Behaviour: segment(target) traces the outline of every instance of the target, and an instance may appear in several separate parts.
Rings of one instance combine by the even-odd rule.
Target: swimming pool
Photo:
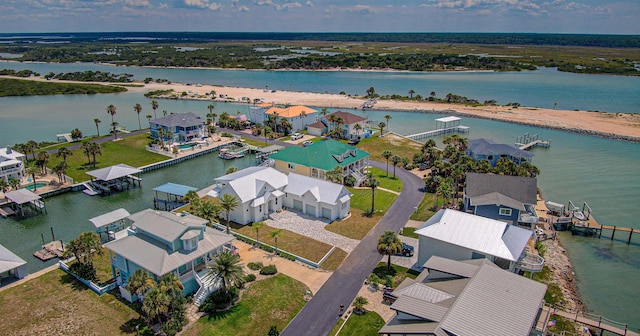
[[[187,144],[182,144],[178,145],[178,148],[181,149],[188,149],[193,147],[197,144],[193,143],[185,143]]]
[[[46,182],[37,182],[35,186],[32,184],[25,186],[25,189],[32,191],[34,190],[34,188],[41,188],[46,186],[49,184]]]

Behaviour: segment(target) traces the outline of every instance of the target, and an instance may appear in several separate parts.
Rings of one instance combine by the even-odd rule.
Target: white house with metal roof
[[[441,209],[419,228],[415,232],[419,237],[418,265],[422,265],[433,256],[439,256],[456,260],[477,259],[486,258],[511,271],[516,270],[519,261],[526,256],[525,249],[528,241],[532,235],[532,231],[508,224],[504,222],[449,209]]]
[[[332,220],[346,217],[350,210],[350,193],[341,185],[318,179],[293,173],[287,175],[271,167],[250,167],[233,173],[216,178],[216,184],[207,195],[214,197],[220,197],[225,194],[231,194],[239,200],[239,206],[230,213],[230,220],[242,225],[267,219],[270,213],[281,210],[286,207],[318,217],[322,217]],[[224,212],[221,216],[225,216]]]
[[[16,278],[20,279],[24,278],[27,274],[26,265],[28,263],[18,256],[2,245],[0,245],[0,280],[11,277],[12,276]]]
[[[14,150],[8,146],[5,148],[0,148],[0,179],[4,179],[7,181],[12,178],[14,178],[21,182],[24,175],[26,156],[25,155]]]
[[[220,253],[226,248],[230,248],[230,244],[234,237],[225,233],[212,229],[207,229],[208,220],[185,213],[176,214],[169,212],[147,209],[126,217],[133,223],[127,230],[128,236],[107,243],[103,246],[110,251],[111,257],[112,272],[117,281],[122,295],[129,300],[133,299],[130,293],[126,290],[127,280],[137,269],[145,269],[156,281],[166,274],[173,273],[180,279],[184,286],[183,294],[196,293],[196,298],[201,300],[217,288],[218,282],[206,276],[207,270],[206,264],[214,256]]]
[[[478,336],[524,336],[544,334],[549,315],[543,313],[546,285],[506,271],[486,259],[456,261],[451,259],[433,256],[425,264],[425,269],[416,279],[406,278],[390,295],[396,299],[390,307],[397,314],[379,330],[379,334],[391,335]]]

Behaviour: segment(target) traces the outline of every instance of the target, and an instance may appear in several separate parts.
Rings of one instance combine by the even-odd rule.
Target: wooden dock
[[[15,212],[9,207],[0,207],[0,216],[6,218],[9,216],[15,215]]]
[[[520,136],[516,139],[515,145],[519,147],[519,149],[524,150],[529,150],[535,147],[541,147],[546,148],[550,147],[550,141],[544,140],[539,139],[539,135],[535,134],[534,136],[530,136],[529,133],[525,133],[524,135]]]
[[[57,240],[46,244],[42,245],[42,249],[35,252],[33,254],[35,257],[43,261],[46,261],[55,258],[60,258],[63,256],[65,247],[63,241]]]
[[[582,313],[573,313],[556,309],[552,309],[552,313],[574,322],[582,324],[586,326],[600,330],[600,336],[604,330],[605,331],[618,335],[627,336],[639,336],[640,333],[628,330],[628,324],[622,323],[607,319],[605,317]]]

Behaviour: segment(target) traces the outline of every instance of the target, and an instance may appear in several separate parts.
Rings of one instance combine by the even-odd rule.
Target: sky
[[[33,32],[91,32],[158,31],[235,32],[508,32],[559,33],[614,34],[640,34],[640,0],[229,0],[0,0],[0,33]]]

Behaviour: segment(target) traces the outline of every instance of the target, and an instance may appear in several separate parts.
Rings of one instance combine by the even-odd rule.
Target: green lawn
[[[366,234],[373,228],[382,217],[383,213],[378,212],[372,215],[368,215],[368,210],[367,212],[351,207],[351,215],[349,218],[339,221],[335,221],[325,227],[326,230],[354,239],[359,240],[363,239]]]
[[[401,229],[400,234],[404,236],[418,239],[419,237],[416,233],[415,234],[416,228],[409,227],[405,227]]]
[[[372,192],[370,188],[347,188],[353,194],[350,201],[351,207],[366,212],[370,212],[371,208]],[[376,188],[374,197],[375,205],[375,212],[385,213],[390,206],[394,203],[398,196],[396,194],[377,189]]]
[[[343,328],[341,329],[339,334],[336,334],[344,322],[341,318],[329,334],[331,336],[374,336],[378,335],[378,331],[384,326],[385,322],[380,315],[371,311],[369,311],[362,315],[352,314],[348,319]]]
[[[393,165],[390,164],[388,175],[386,171],[387,170],[370,167],[369,170],[377,178],[380,183],[379,187],[399,192],[403,191],[403,185],[402,180],[396,177],[393,177]],[[404,169],[402,168],[396,167],[396,173],[400,169]]]
[[[419,272],[391,263],[391,269],[387,271],[387,265],[386,261],[384,262],[380,262],[373,271],[372,273],[376,274],[381,280],[381,284],[384,284],[384,280],[387,275],[391,276],[393,280],[393,288],[397,287],[404,279],[408,277],[414,279],[419,275]]]
[[[138,313],[112,295],[106,294],[99,297],[85,286],[61,270],[54,270],[18,286],[0,291],[0,330],[3,335],[118,335],[126,334],[135,335],[135,325],[140,325],[140,335],[154,335],[147,330],[143,320]]]
[[[392,151],[392,155],[398,155],[401,157],[405,157],[412,161],[414,154],[419,152],[422,146],[420,143],[396,136],[386,136],[381,138],[375,137],[363,139],[357,146],[360,149],[364,150],[370,154],[370,160],[373,160],[386,163],[386,159],[382,156],[382,151],[387,150]],[[389,161],[390,171],[392,175],[393,167],[391,161]],[[395,168],[399,170],[403,168]]]
[[[229,310],[202,317],[190,328],[182,334],[186,336],[193,335],[232,335],[243,336],[266,335],[271,325],[275,325],[281,332],[306,303],[303,298],[305,293],[308,289],[304,284],[285,275],[279,274],[269,278],[249,284],[240,302]]]
[[[118,141],[109,141],[101,144],[103,154],[96,157],[97,162],[96,167],[87,165],[87,157],[80,148],[72,151],[74,155],[67,157],[68,168],[67,175],[73,178],[75,183],[82,181],[89,180],[89,176],[85,172],[122,163],[138,167],[162,161],[167,160],[167,156],[162,155],[147,151],[145,147],[149,142],[148,133],[128,137]],[[47,167],[52,168],[63,160],[52,154]]]
[[[102,252],[103,252],[102,256],[96,254],[94,255],[93,264],[96,271],[97,278],[100,283],[105,283],[113,278],[113,274],[112,272],[110,259],[108,250],[102,247]],[[77,261],[74,260],[68,264],[70,266]]]
[[[425,221],[432,217],[435,213],[433,210],[436,203],[436,196],[433,194],[425,193],[423,199],[419,205],[417,210],[411,215],[410,220]]]

